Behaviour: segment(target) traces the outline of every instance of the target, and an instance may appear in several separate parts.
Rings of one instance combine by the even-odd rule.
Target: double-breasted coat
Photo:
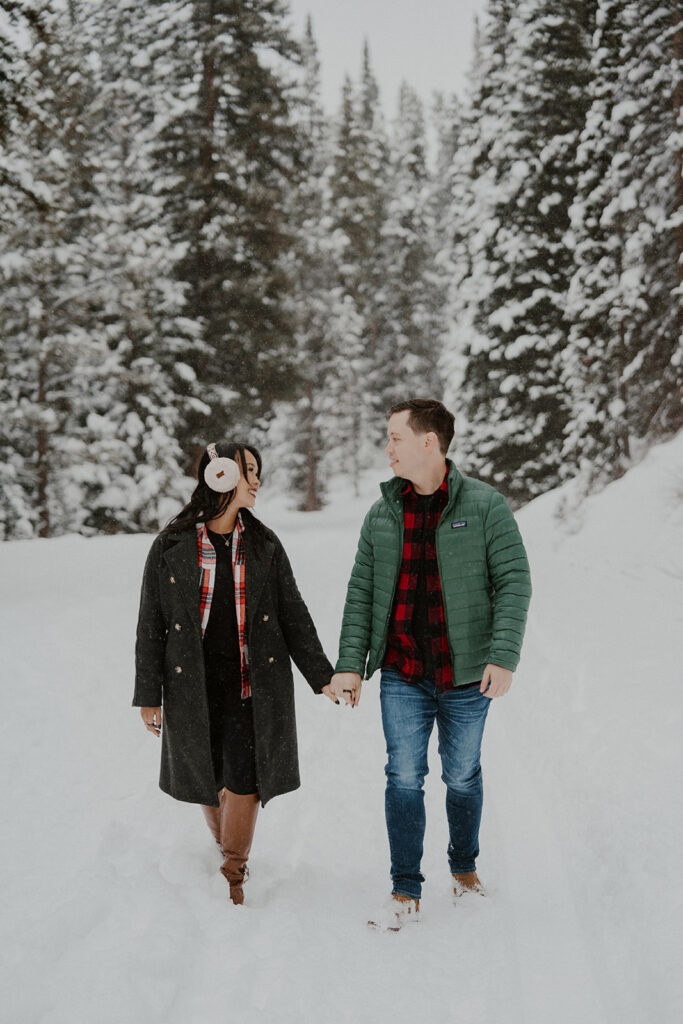
[[[154,540],[144,569],[136,643],[136,676],[133,706],[163,707],[159,787],[176,799],[218,807],[210,740],[209,719],[200,614],[200,578],[196,530],[192,528],[178,532],[161,534]],[[257,788],[263,805],[275,796],[296,789],[300,784],[291,657],[316,694],[330,681],[333,669],[322,648],[313,621],[297,587],[287,555],[276,535],[243,509],[246,573],[246,620],[252,694]]]

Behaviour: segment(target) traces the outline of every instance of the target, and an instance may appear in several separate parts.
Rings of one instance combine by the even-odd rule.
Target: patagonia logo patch
[[[461,527],[466,527],[467,525],[467,521],[465,520],[459,520],[461,521],[452,522],[451,524],[451,528],[453,529]]]

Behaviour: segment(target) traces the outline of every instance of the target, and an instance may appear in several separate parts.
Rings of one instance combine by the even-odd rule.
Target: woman
[[[261,456],[253,446],[235,443],[210,444],[198,465],[198,484],[188,503],[153,542],[144,571],[136,645],[136,681],[133,705],[139,707],[147,730],[162,738],[160,788],[177,799],[199,803],[225,859],[220,869],[229,883],[232,903],[243,903],[243,884],[259,805],[300,785],[298,765],[291,656],[314,691],[336,700],[328,685],[333,669],[324,653],[280,540],[251,513],[260,486]]]

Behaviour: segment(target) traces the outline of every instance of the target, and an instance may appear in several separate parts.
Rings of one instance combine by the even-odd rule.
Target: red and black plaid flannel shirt
[[[446,474],[429,511],[423,512],[410,481],[401,493],[403,497],[404,533],[402,560],[387,642],[384,664],[396,668],[406,680],[416,682],[425,678],[423,662],[419,645],[414,634],[414,616],[421,560],[423,564],[422,582],[427,613],[427,633],[422,642],[430,645],[436,689],[441,692],[454,689],[452,662],[448,641],[436,552],[436,529],[448,499],[448,478]]]

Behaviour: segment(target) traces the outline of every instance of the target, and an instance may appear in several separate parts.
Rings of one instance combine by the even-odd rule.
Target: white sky
[[[383,107],[389,117],[394,116],[401,79],[405,79],[416,89],[425,102],[429,103],[433,89],[462,93],[466,71],[471,61],[474,15],[484,13],[487,0],[320,0],[289,0],[293,23],[298,35],[302,35],[307,14],[311,14],[322,66],[323,101],[329,113],[339,108],[343,78],[347,71],[355,81],[359,78],[363,40],[368,38],[373,69],[378,80]]]

